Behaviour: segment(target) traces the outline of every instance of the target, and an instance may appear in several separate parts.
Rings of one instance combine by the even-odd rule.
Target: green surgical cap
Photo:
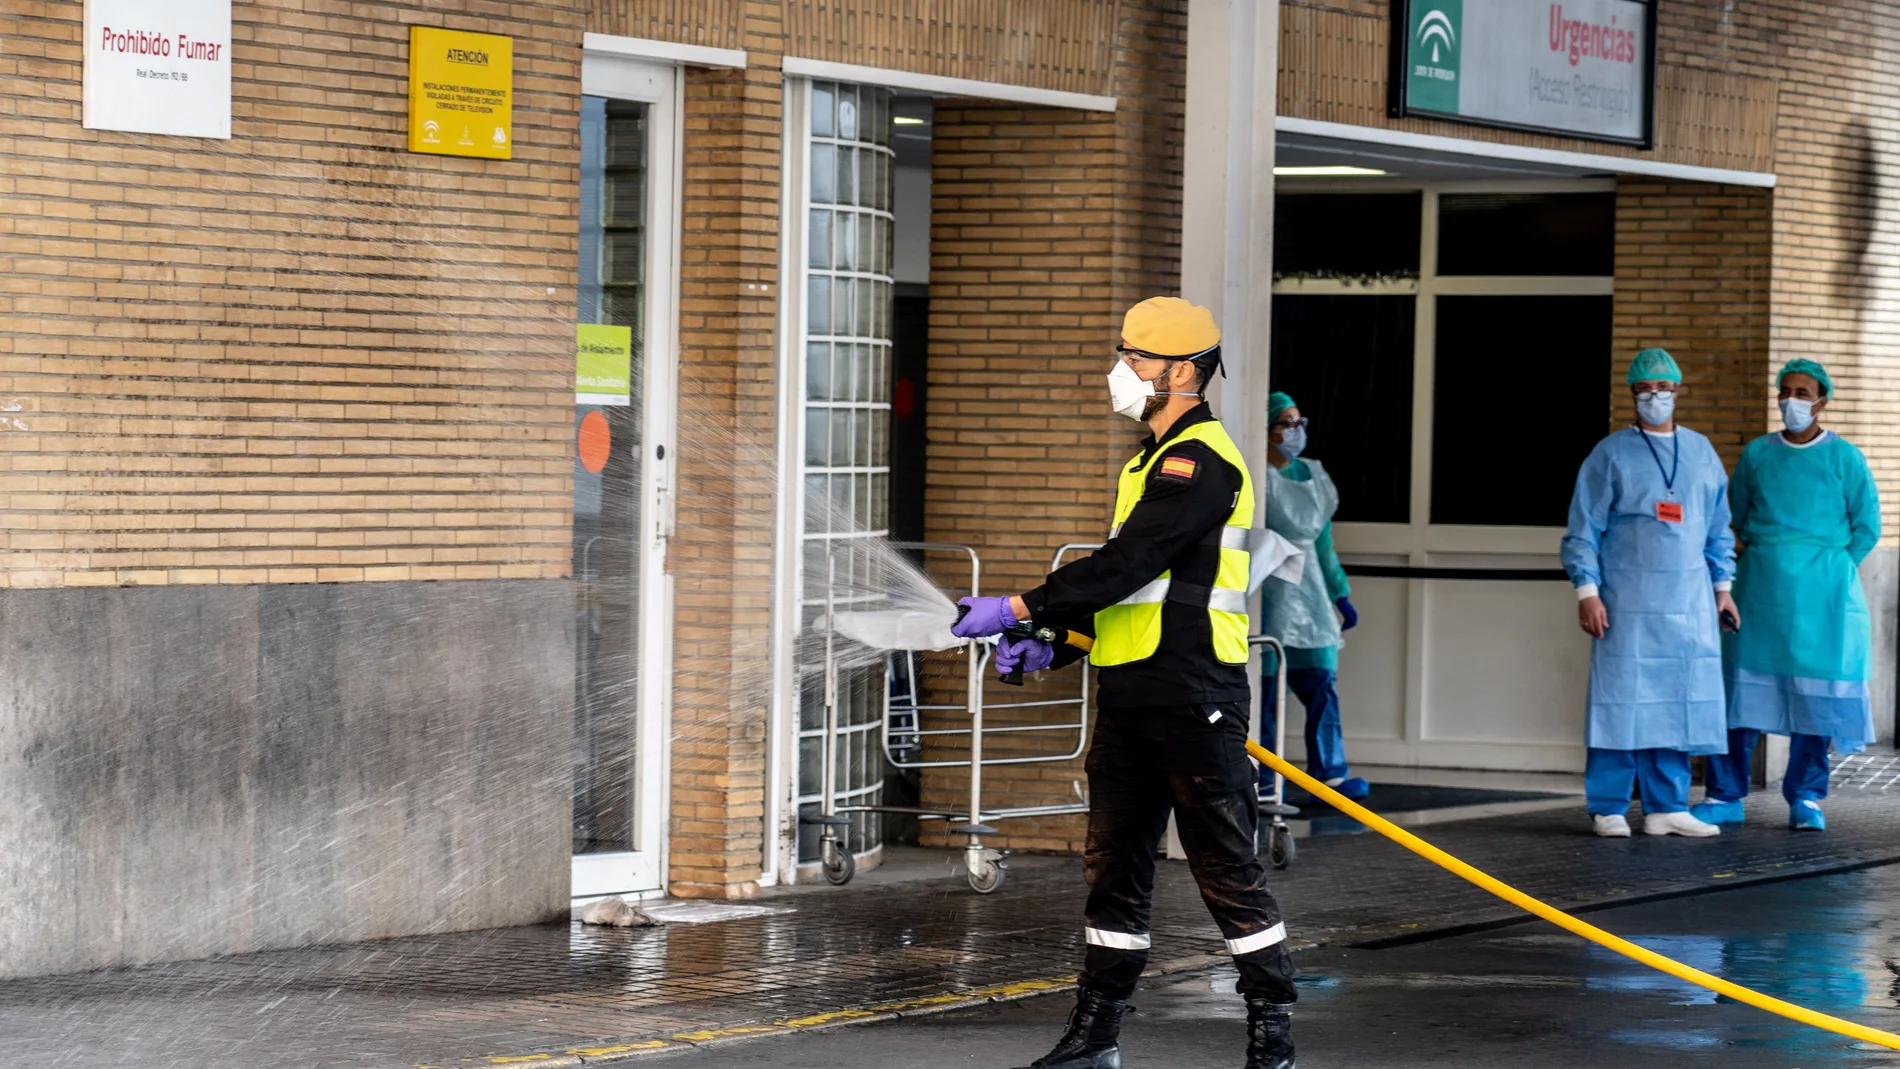
[[[1833,398],[1834,388],[1826,369],[1820,363],[1804,358],[1797,358],[1788,362],[1777,375],[1777,388],[1789,374],[1797,373],[1810,375],[1818,381],[1826,398]]]
[[[1626,382],[1631,385],[1645,381],[1666,381],[1680,383],[1682,378],[1680,369],[1669,353],[1664,349],[1653,347],[1640,350],[1632,360],[1629,367]]]
[[[1270,423],[1278,419],[1280,415],[1288,409],[1297,407],[1296,402],[1287,394],[1283,392],[1273,392],[1268,399],[1268,417]]]

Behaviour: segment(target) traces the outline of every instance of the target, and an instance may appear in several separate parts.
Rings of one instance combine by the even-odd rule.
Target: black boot
[[[1049,1053],[1032,1063],[1028,1069],[1121,1069],[1118,1035],[1126,1004],[1085,988],[1079,988],[1076,1005],[1069,1019],[1067,1030]]]
[[[1275,1003],[1265,998],[1248,998],[1248,1045],[1246,1069],[1296,1069],[1295,1050],[1291,1035],[1291,1005]]]

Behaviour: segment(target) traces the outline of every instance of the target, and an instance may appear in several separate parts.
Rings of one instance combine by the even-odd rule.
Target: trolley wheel
[[[1294,860],[1297,852],[1295,842],[1290,828],[1283,824],[1272,825],[1269,849],[1269,859],[1273,869],[1287,869]]]
[[[855,857],[844,844],[833,841],[825,842],[822,848],[821,869],[825,879],[831,884],[841,886],[850,882],[855,874]]]
[[[1007,868],[998,861],[986,861],[980,869],[968,874],[968,882],[974,892],[985,895],[994,893],[1004,886]]]

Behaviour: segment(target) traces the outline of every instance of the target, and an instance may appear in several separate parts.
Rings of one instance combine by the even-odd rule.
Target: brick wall
[[[234,138],[223,142],[81,129],[82,3],[46,0],[0,14],[0,359],[0,587],[565,576],[568,570],[579,3],[513,3],[464,14],[462,4],[257,1],[234,5]],[[506,34],[515,38],[515,159],[503,162],[414,155],[405,151],[408,25],[415,23]]]
[[[1683,369],[1686,385],[1677,414],[1688,425],[1707,434],[1731,467],[1747,442],[1768,430],[1770,405],[1761,388],[1769,363],[1769,303],[1773,194],[1765,189],[1623,178],[1617,188],[1611,427],[1627,426],[1632,412],[1625,377],[1630,356],[1644,347],[1661,346],[1671,352]]]
[[[669,890],[685,897],[740,897],[754,894],[765,851],[766,735],[771,683],[772,571],[776,486],[777,330],[783,88],[777,62],[783,31],[775,3],[747,2],[742,36],[754,64],[745,71],[688,71],[685,103],[677,521],[668,561],[675,584],[673,747]]]
[[[1107,410],[1104,376],[1113,363],[1121,313],[1140,298],[1178,292],[1181,146],[1186,26],[1184,4],[1124,4],[1117,37],[1114,114],[970,104],[942,104],[934,116],[927,532],[931,540],[974,544],[984,560],[984,594],[1015,593],[1039,583],[1057,546],[1105,538],[1117,466],[1134,453],[1143,430]],[[985,771],[985,805],[1041,805],[1074,802],[1071,784],[1084,778],[1079,761],[999,767]],[[1018,849],[1079,850],[1084,821],[1071,817],[1004,823],[996,845]],[[1078,689],[1072,670],[1022,690],[991,685],[988,703],[1070,696]],[[991,739],[991,755],[1067,752],[1074,735]],[[965,772],[953,770],[924,776],[926,806],[965,798]],[[998,710],[990,723],[1050,721],[1046,708],[1023,718]],[[951,588],[958,578],[948,570],[939,580]]]

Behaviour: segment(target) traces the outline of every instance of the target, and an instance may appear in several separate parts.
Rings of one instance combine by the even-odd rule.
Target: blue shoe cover
[[[1692,816],[1706,823],[1718,825],[1738,825],[1744,822],[1744,805],[1740,800],[1732,801],[1725,801],[1710,799],[1691,807],[1689,811]]]
[[[1794,803],[1790,810],[1790,828],[1797,830],[1807,830],[1824,831],[1826,827],[1825,815],[1816,801],[1803,799]]]
[[[1363,801],[1369,797],[1370,787],[1367,781],[1359,777],[1351,777],[1343,781],[1334,788],[1338,793],[1350,800],[1357,801]]]

